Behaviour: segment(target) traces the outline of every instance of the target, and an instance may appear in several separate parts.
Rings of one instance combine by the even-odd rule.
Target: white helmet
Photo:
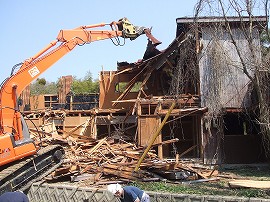
[[[107,186],[107,190],[113,194],[114,196],[115,194],[118,190],[119,192],[122,187],[120,184],[111,184]]]

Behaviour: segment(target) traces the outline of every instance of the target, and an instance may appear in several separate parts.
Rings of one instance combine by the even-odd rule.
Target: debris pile
[[[195,166],[190,163],[182,162],[176,159],[164,160],[159,159],[155,150],[150,150],[139,166],[139,170],[136,172],[134,171],[137,164],[144,151],[145,148],[136,146],[135,144],[119,139],[115,139],[112,137],[108,137],[98,140],[83,135],[69,134],[60,135],[55,133],[42,133],[42,137],[41,139],[33,129],[32,134],[37,144],[44,146],[54,144],[60,144],[65,150],[65,159],[63,164],[45,179],[52,182],[67,180],[73,182],[82,182],[86,180],[88,184],[93,184],[97,185],[115,183],[115,182],[146,181],[159,181],[164,180],[179,181],[194,181],[202,179],[207,180],[207,179],[212,180],[217,175],[217,171],[215,170]]]

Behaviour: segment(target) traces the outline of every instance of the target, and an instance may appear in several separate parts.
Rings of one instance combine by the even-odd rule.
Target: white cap
[[[113,194],[113,195],[123,187],[119,184],[111,184],[107,186],[107,190]]]

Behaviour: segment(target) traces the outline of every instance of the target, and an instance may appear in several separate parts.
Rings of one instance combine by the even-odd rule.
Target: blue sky
[[[157,47],[161,50],[164,49],[172,42],[175,37],[176,29],[176,18],[185,16],[192,17],[194,14],[194,6],[198,0],[148,0],[127,1],[121,0],[114,1],[82,0],[75,1],[63,0],[8,0],[10,1],[0,0],[0,12],[1,34],[0,33],[1,54],[0,69],[1,67],[0,82],[8,77],[13,66],[33,56],[46,46],[57,37],[59,30],[64,29],[72,29],[84,25],[89,25],[104,22],[109,23],[113,21],[118,21],[121,17],[126,17],[135,25],[148,27],[152,27],[152,34],[163,43]],[[98,41],[83,46],[79,46],[62,58],[39,77],[51,81],[56,81],[59,77],[67,75],[72,75],[82,79],[89,70],[92,74],[94,79],[98,78],[98,75],[101,70],[116,70],[117,61],[135,62],[143,57],[147,42],[147,37],[144,35],[133,41],[127,40],[124,46],[115,46],[110,40]]]

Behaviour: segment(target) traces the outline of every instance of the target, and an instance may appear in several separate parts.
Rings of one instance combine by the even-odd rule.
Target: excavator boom
[[[28,186],[36,179],[51,171],[52,168],[55,168],[59,165],[64,154],[63,149],[59,146],[54,146],[49,149],[45,148],[40,149],[33,141],[30,137],[30,133],[22,115],[20,113],[17,101],[18,97],[26,86],[27,86],[66,54],[73,50],[78,45],[84,45],[96,41],[121,37],[133,40],[144,33],[151,40],[155,40],[147,28],[132,25],[127,18],[123,18],[116,22],[95,24],[93,25],[81,26],[71,30],[60,30],[57,39],[48,44],[45,48],[32,57],[24,61],[18,70],[3,82],[0,89],[0,194],[6,191],[12,191],[24,188]],[[109,26],[108,30],[97,30],[94,28],[99,28]]]
[[[46,47],[34,56],[24,61],[20,69],[5,82],[0,90],[0,134],[8,132],[13,134],[15,129],[15,140],[23,139],[22,134],[20,122],[20,114],[18,114],[17,97],[21,93],[23,89],[65,55],[74,49],[78,45],[82,45],[96,41],[120,37],[132,39],[132,40],[145,33],[137,33],[135,28],[125,17],[117,22],[96,24],[96,25],[83,26],[70,30],[60,30],[57,39],[53,41]],[[93,30],[93,28],[98,28],[106,26],[111,26],[111,30]],[[1,166],[1,159],[0,164]]]

